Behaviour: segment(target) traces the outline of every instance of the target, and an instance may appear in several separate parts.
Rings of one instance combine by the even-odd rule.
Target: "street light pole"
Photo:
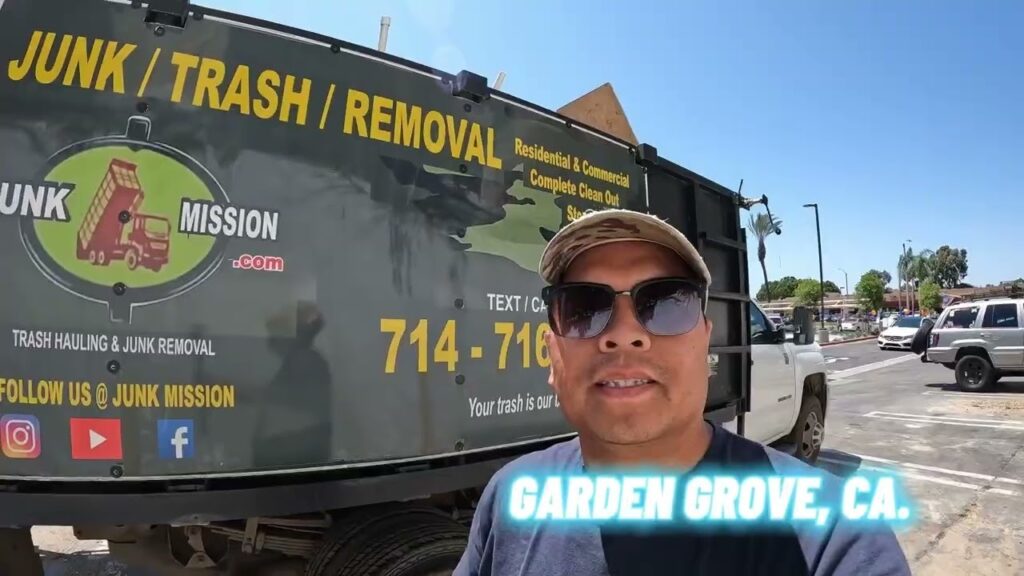
[[[845,287],[845,297],[843,300],[843,318],[845,321],[847,312],[847,307],[848,303],[846,301],[849,296],[848,274],[845,270],[840,268],[839,270],[844,273]]]
[[[822,254],[820,230],[820,223],[818,207],[818,203],[812,203],[808,204],[805,204],[804,207],[813,208],[815,213],[819,261],[820,300],[820,328],[824,331],[824,292],[823,269]]]

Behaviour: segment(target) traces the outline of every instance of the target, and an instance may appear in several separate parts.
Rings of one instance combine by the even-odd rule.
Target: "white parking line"
[[[959,488],[966,488],[970,490],[978,490],[1004,496],[1018,496],[1022,493],[1012,490],[1008,490],[1005,488],[994,488],[972,484],[968,482],[960,482],[932,476],[925,476],[911,472],[878,466],[865,465],[861,464],[856,468],[867,470],[885,472],[896,472],[900,478],[904,478]],[[853,467],[852,462],[830,458],[819,457],[818,459],[826,462]]]
[[[993,399],[991,400],[1014,399],[1018,399],[1024,401],[1024,393],[991,393],[985,392],[981,393],[963,392],[950,392],[926,391],[921,394],[926,395],[956,397],[980,400]]]
[[[999,477],[983,474],[956,470],[893,460],[851,453],[850,454],[859,458],[865,460],[929,471],[984,480],[988,482],[1000,482],[1018,485],[1024,485],[1024,481],[1010,478]]]
[[[943,478],[932,475],[925,475],[899,469],[903,467],[922,469],[929,469],[947,474],[970,477],[979,477],[990,482],[995,481],[1002,481],[1008,483],[1023,484],[1018,480],[972,473],[911,464],[882,459],[865,457],[861,456],[862,460],[873,460],[891,463],[891,466],[877,466],[858,464],[854,462],[821,456],[819,460],[841,466],[878,472],[898,474],[902,478],[907,478],[949,486],[981,491],[1008,496],[1019,496],[1021,492],[1002,488],[998,488]]]
[[[962,426],[990,428],[1024,431],[1024,422],[1011,420],[992,420],[926,415],[874,411],[862,415],[867,417],[899,421],[903,421],[927,424],[942,424]]]
[[[830,374],[830,380],[838,380],[864,373],[884,368],[919,358],[916,354],[907,354],[878,362],[836,371]]]

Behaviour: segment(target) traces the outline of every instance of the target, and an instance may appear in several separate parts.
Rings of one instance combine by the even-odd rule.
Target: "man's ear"
[[[559,381],[559,377],[562,372],[563,367],[562,362],[561,351],[558,345],[557,339],[551,330],[547,330],[544,335],[544,339],[547,346],[548,355],[550,361],[548,382],[550,386],[557,390]]]

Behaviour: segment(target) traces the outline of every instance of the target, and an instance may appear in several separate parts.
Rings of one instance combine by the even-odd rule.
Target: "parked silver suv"
[[[945,309],[932,327],[923,327],[919,337],[924,338],[928,345],[922,356],[922,361],[938,363],[955,371],[957,384],[965,391],[982,391],[992,387],[1003,375],[1024,374],[1024,298],[1000,298],[982,300],[957,304]]]

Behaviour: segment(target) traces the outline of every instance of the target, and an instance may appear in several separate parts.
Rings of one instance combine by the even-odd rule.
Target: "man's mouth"
[[[645,384],[651,384],[655,382],[649,379],[637,378],[632,379],[624,379],[604,380],[597,382],[598,386],[603,388],[620,389],[633,388],[641,386]]]

